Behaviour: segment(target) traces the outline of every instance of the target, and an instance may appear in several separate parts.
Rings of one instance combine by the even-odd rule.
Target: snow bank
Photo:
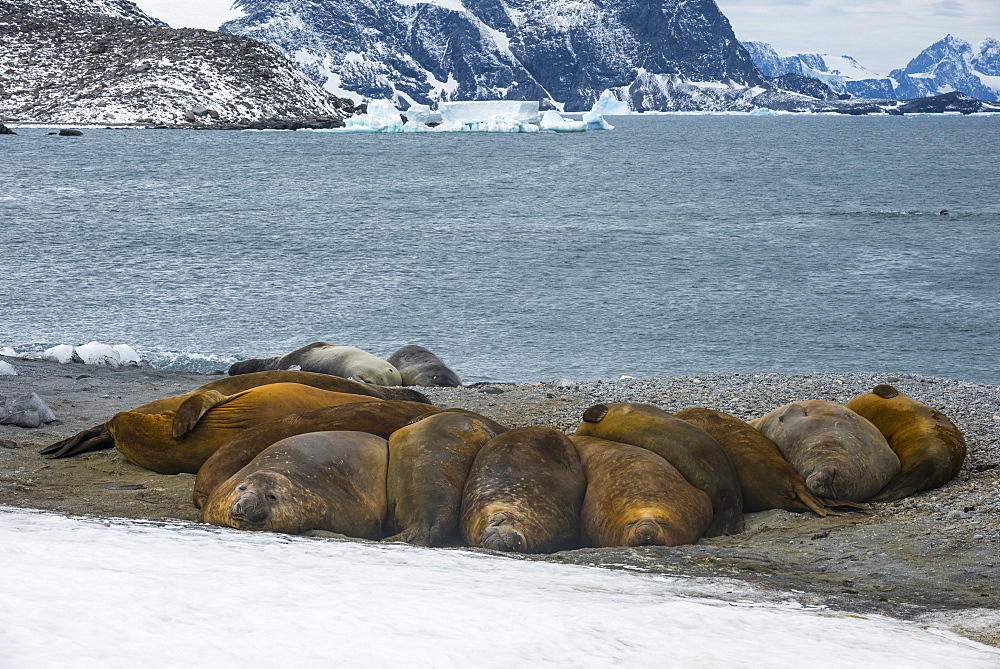
[[[313,539],[211,528],[194,524],[81,519],[0,507],[0,564],[4,564],[4,587],[0,589],[0,645],[5,669],[45,666],[101,667],[114,666],[300,666],[595,666],[765,666],[828,667],[832,658],[847,666],[928,666],[996,667],[1000,651],[952,635],[876,616],[862,617],[791,605],[710,599],[746,586],[495,557],[463,551]]]
[[[17,375],[17,371],[15,367],[5,361],[0,361],[0,376],[6,376],[4,375],[12,376]]]

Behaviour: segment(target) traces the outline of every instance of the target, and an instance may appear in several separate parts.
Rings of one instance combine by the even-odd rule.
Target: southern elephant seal
[[[802,400],[785,405],[751,422],[751,426],[773,441],[789,464],[804,478],[810,491],[817,496],[855,502],[865,502],[882,489],[900,470],[900,463],[883,436],[872,423],[844,406],[826,400]]]
[[[300,348],[287,354],[263,359],[250,359],[235,363],[227,371],[232,376],[253,372],[296,368],[304,371],[328,374],[382,386],[402,386],[402,380],[398,370],[386,361],[356,347],[335,345],[327,342],[316,342]]]
[[[392,535],[384,541],[404,541],[411,544],[425,546],[445,545],[459,536],[459,519],[463,489],[470,470],[481,447],[500,433],[487,422],[469,412],[443,411],[417,420],[394,432],[389,439],[389,465],[387,479],[387,506],[386,533]]]
[[[710,525],[713,513],[711,501],[706,493],[692,486],[669,462],[647,449],[586,436],[571,436],[583,465],[588,483],[581,513],[581,537],[584,547],[614,547],[650,545],[673,546],[696,543]]]
[[[720,444],[730,457],[739,477],[743,496],[743,509],[746,513],[775,509],[797,512],[812,511],[823,517],[829,513],[824,502],[809,491],[804,479],[782,456],[776,445],[747,423],[731,415],[705,408],[690,408],[678,412],[674,415],[706,431]]]
[[[359,538],[378,539],[385,514],[385,475],[388,455],[386,439],[363,432],[337,431],[305,433],[277,442],[261,453],[249,464],[223,483],[209,498],[204,508],[203,519],[210,524],[245,530],[267,531],[297,534],[311,530],[325,530]]]
[[[937,488],[952,480],[959,472],[966,456],[966,445],[962,433],[945,414],[898,391],[890,385],[881,384],[875,387],[872,392],[854,398],[845,405],[871,422],[882,434],[901,462],[901,471],[874,498],[878,500],[891,501],[900,499],[920,490]]]
[[[566,435],[550,428],[534,426],[512,429],[487,442],[476,457],[464,487],[460,525],[464,536],[470,546],[510,552],[543,553],[573,548],[578,545],[580,512],[586,487],[586,479],[574,445]]]
[[[590,436],[646,448],[667,460],[695,487],[705,492],[712,501],[713,519],[704,536],[711,537],[726,534],[739,534],[744,528],[742,490],[740,480],[731,460],[722,446],[705,431],[652,405],[633,403],[601,404],[590,407],[583,415],[583,421],[575,434],[582,436]]]
[[[204,413],[191,430],[180,438],[174,437],[173,422],[175,411],[168,410],[161,413],[121,412],[112,417],[106,424],[115,446],[128,460],[137,465],[162,474],[195,473],[216,449],[244,429],[289,415],[318,408],[358,402],[380,403],[384,401],[369,396],[334,392],[294,383],[276,383],[262,386],[228,396],[218,395],[216,403]]]
[[[426,397],[412,389],[400,388],[390,388],[362,383],[331,375],[289,370],[272,370],[219,378],[203,385],[188,393],[156,400],[132,409],[132,412],[158,414],[175,410],[174,429],[184,434],[218,400],[217,396],[210,395],[208,391],[214,391],[222,395],[231,395],[254,388],[275,383],[297,383],[331,391],[370,396],[383,399],[397,399],[430,403]],[[46,447],[40,453],[52,458],[63,458],[91,451],[113,448],[114,442],[104,423]]]
[[[326,431],[353,431],[364,432],[388,439],[392,433],[418,417],[439,411],[436,407],[421,403],[401,401],[377,401],[325,407],[302,413],[289,415],[243,430],[221,445],[204,463],[198,471],[193,493],[195,507],[202,508],[209,495],[222,483],[253,460],[259,453],[280,440],[304,433]]]
[[[461,379],[447,364],[431,351],[424,347],[416,345],[406,345],[397,350],[388,357],[387,361],[399,371],[402,379],[402,385],[409,386],[448,387],[458,387],[462,385]]]

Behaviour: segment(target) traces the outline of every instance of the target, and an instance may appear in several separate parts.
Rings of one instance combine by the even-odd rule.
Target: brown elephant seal
[[[590,407],[583,415],[583,421],[575,434],[582,436],[590,436],[646,448],[668,461],[695,487],[705,492],[712,501],[714,519],[704,535],[710,537],[726,534],[739,534],[744,528],[742,490],[740,480],[731,460],[722,446],[705,431],[652,405],[633,403],[601,404]]]
[[[388,357],[387,361],[399,371],[402,379],[402,385],[409,386],[448,387],[458,387],[462,385],[461,379],[447,364],[431,351],[424,347],[416,345],[406,345],[397,350]]]
[[[844,406],[826,400],[804,400],[787,404],[751,422],[751,426],[773,441],[789,464],[804,478],[810,491],[817,496],[855,502],[865,502],[882,489],[900,470],[900,463],[885,439],[872,423]]]
[[[208,500],[202,518],[210,524],[246,530],[299,534],[311,530],[325,530],[359,538],[378,539],[385,514],[385,475],[388,456],[386,439],[362,432],[337,431],[301,434],[275,443],[219,487]]]
[[[512,429],[487,442],[476,457],[464,487],[460,525],[465,539],[470,546],[510,552],[544,553],[573,548],[578,545],[580,512],[586,487],[586,479],[574,445],[566,435],[550,428],[536,426]]]
[[[411,389],[382,387],[325,374],[287,370],[271,370],[230,377],[221,377],[203,385],[188,393],[156,400],[132,409],[138,413],[161,414],[167,411],[175,411],[173,426],[175,434],[185,434],[210,407],[215,405],[219,398],[208,394],[211,390],[226,396],[254,388],[275,383],[297,383],[329,391],[371,396],[382,399],[395,399],[431,403],[424,395]],[[114,441],[104,423],[47,447],[39,452],[51,458],[64,458],[91,451],[114,448]]]
[[[378,401],[325,407],[311,411],[286,416],[248,428],[233,436],[216,450],[198,470],[193,493],[195,507],[202,508],[208,497],[217,487],[253,460],[259,453],[280,440],[304,433],[326,431],[353,431],[364,432],[388,439],[391,434],[415,418],[440,411],[435,407],[420,403],[400,401]]]
[[[180,439],[174,437],[173,425],[174,411],[169,410],[156,414],[131,411],[117,413],[106,425],[117,449],[132,463],[162,474],[195,473],[216,449],[244,429],[289,415],[319,408],[359,402],[378,403],[383,401],[369,396],[333,392],[293,383],[276,383],[262,386],[228,396],[219,396],[219,401],[203,415],[195,426]]]
[[[874,498],[878,500],[891,501],[900,499],[920,490],[937,488],[952,480],[960,472],[967,450],[963,434],[945,414],[898,391],[891,386],[882,384],[875,387],[872,392],[853,398],[846,406],[871,422],[882,434],[901,462],[901,471]]]
[[[812,511],[823,517],[829,513],[824,502],[809,491],[804,479],[782,456],[776,445],[747,423],[731,415],[705,408],[691,408],[678,412],[673,415],[706,431],[720,444],[730,457],[740,479],[744,512],[754,512],[775,509],[797,512]]]
[[[233,364],[227,372],[232,376],[267,370],[297,369],[304,371],[334,375],[361,382],[384,386],[402,386],[402,380],[398,370],[386,361],[356,347],[335,345],[327,342],[316,342],[286,354],[269,358],[244,360]]]
[[[571,436],[583,465],[588,483],[581,513],[581,537],[584,547],[614,547],[654,545],[675,546],[696,543],[710,525],[713,513],[711,502],[707,494],[691,485],[669,462],[647,449],[586,436]]]
[[[469,412],[443,411],[414,421],[396,431],[389,437],[389,465],[387,479],[387,507],[386,532],[391,535],[384,541],[402,541],[419,546],[439,546],[447,544],[458,538],[462,493],[468,474],[481,447],[499,434],[487,423]]]

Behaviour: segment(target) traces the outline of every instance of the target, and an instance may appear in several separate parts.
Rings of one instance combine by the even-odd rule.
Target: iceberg
[[[469,125],[503,120],[529,124],[538,124],[540,120],[538,101],[522,101],[492,100],[483,101],[439,102],[438,109],[442,116],[443,125],[452,124],[462,124]]]
[[[366,113],[345,119],[345,127],[341,131],[366,132],[403,132],[405,127],[399,111],[389,100],[374,100],[368,103]]]
[[[406,131],[416,131],[420,128],[426,129],[432,111],[428,105],[416,104],[412,104],[407,110],[401,113],[406,117],[407,124]]]
[[[779,114],[775,111],[768,108],[758,108],[751,111],[748,115],[757,116],[778,116]]]
[[[13,376],[17,376],[17,371],[15,367],[11,364],[4,361],[0,361],[0,376],[4,376],[6,375]]]
[[[619,101],[611,90],[605,90],[590,111],[583,113],[582,120],[586,125],[586,130],[612,130],[615,128],[605,120],[603,116],[615,114],[621,115],[630,113],[629,107],[627,102]]]
[[[583,121],[577,121],[565,119],[558,111],[550,110],[543,113],[541,118],[540,127],[543,130],[551,130],[557,132],[581,132],[587,130],[587,124]]]

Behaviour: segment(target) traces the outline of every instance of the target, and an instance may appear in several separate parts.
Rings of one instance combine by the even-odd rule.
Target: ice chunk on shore
[[[13,357],[17,357],[18,355],[14,349],[10,347],[0,347],[0,356]]]
[[[612,130],[615,128],[604,119],[604,115],[617,114],[629,114],[628,105],[618,100],[610,90],[605,90],[590,111],[584,113],[582,119],[585,124],[587,130]],[[623,104],[625,111],[622,111]]]
[[[75,348],[70,345],[65,344],[52,347],[42,352],[41,359],[46,361],[57,362],[61,364],[66,364],[72,362],[81,362],[82,360],[76,355]]]
[[[85,364],[101,366],[119,367],[122,363],[120,354],[111,346],[94,341],[84,345],[75,348],[76,353]]]
[[[12,376],[17,375],[17,371],[15,367],[9,363],[5,361],[0,361],[0,376]]]
[[[121,365],[126,366],[139,366],[142,362],[138,354],[131,346],[124,344],[119,344],[112,347],[115,352],[119,355]]]
[[[552,110],[548,110],[542,114],[540,126],[542,130],[551,130],[557,132],[581,132],[587,130],[587,124],[582,121],[574,121],[569,119],[565,119],[559,112]]]

